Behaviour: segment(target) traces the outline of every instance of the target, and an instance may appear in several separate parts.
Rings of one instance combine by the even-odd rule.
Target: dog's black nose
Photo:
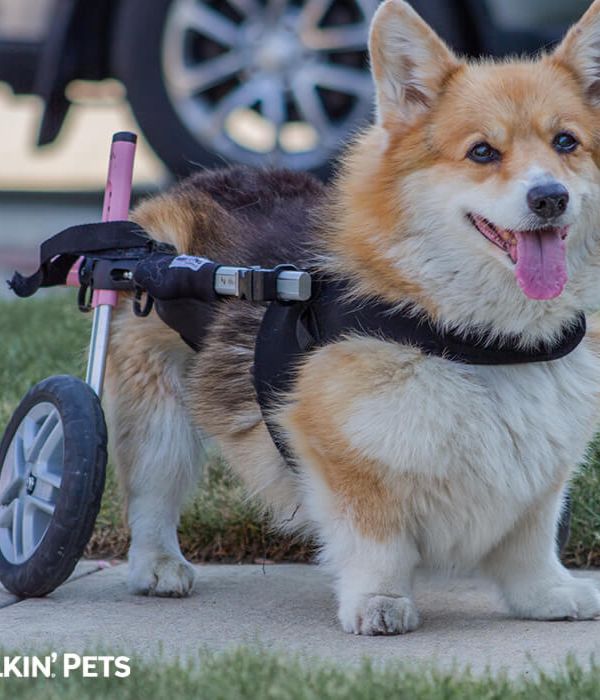
[[[553,183],[532,188],[528,193],[527,198],[529,207],[531,211],[541,218],[547,220],[559,217],[566,211],[569,200],[569,194],[567,189],[560,183]]]

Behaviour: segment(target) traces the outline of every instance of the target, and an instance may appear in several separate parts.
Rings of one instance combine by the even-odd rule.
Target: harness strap
[[[566,356],[580,344],[586,334],[586,319],[583,313],[579,314],[564,328],[561,337],[553,344],[540,343],[537,347],[523,348],[518,336],[495,339],[488,334],[472,332],[463,335],[440,329],[426,314],[412,315],[379,301],[350,302],[347,295],[348,285],[344,282],[321,280],[315,297],[302,304],[286,305],[271,303],[261,323],[255,350],[254,383],[263,417],[275,444],[288,463],[293,466],[293,456],[273,417],[279,401],[291,390],[298,365],[311,350],[339,340],[347,333],[356,333],[416,347],[426,355],[439,357],[451,361],[475,365],[510,365],[553,361]]]
[[[461,334],[451,330],[443,330],[425,313],[414,314],[404,310],[397,311],[391,304],[373,300],[355,303],[348,300],[348,286],[347,282],[327,281],[321,284],[320,292],[313,302],[309,300],[306,310],[299,317],[297,330],[298,342],[304,337],[303,345],[305,350],[332,342],[349,332],[355,332],[418,347],[424,354],[440,357],[451,361],[475,365],[509,365],[552,361],[568,355],[579,345],[586,333],[586,319],[583,313],[578,314],[571,323],[565,326],[561,335],[554,344],[542,342],[535,346],[523,347],[522,340],[518,335],[495,337],[489,333],[473,331]]]
[[[80,225],[69,227],[42,243],[40,250],[40,264],[38,270],[27,278],[16,271],[8,283],[11,289],[20,297],[30,297],[40,288],[65,284],[69,270],[79,257],[94,254],[94,257],[101,257],[106,254],[122,258],[135,257],[142,252],[146,253],[156,249],[162,245],[153,240],[135,222],[125,221],[115,221]]]

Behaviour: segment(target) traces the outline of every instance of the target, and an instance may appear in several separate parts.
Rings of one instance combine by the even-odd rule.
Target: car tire
[[[151,146],[171,171],[177,175],[185,175],[200,167],[221,166],[236,162],[254,166],[272,165],[309,170],[320,176],[327,176],[331,169],[330,161],[355,129],[369,119],[372,109],[372,89],[366,101],[366,82],[362,83],[361,91],[364,96],[359,109],[353,107],[348,118],[348,126],[336,131],[332,128],[322,157],[309,158],[301,155],[295,160],[291,157],[285,162],[275,162],[260,153],[244,152],[243,148],[223,148],[207,137],[195,136],[188,127],[169,94],[168,82],[163,62],[163,45],[169,13],[178,0],[155,0],[150,12],[146,0],[124,0],[118,11],[114,28],[111,52],[113,72],[126,86],[129,101],[141,129]],[[362,74],[370,80],[363,50],[360,68],[356,62],[349,67],[353,72],[349,76]],[[248,70],[244,66],[236,76],[242,84]],[[346,123],[341,119],[335,123],[336,114],[332,107],[330,125]],[[376,0],[348,0],[348,4],[354,1],[376,6]],[[195,125],[202,121],[189,118],[187,123]],[[351,86],[349,81],[347,90],[357,90],[356,85]],[[200,102],[210,93],[200,93]],[[289,119],[298,119],[297,111]],[[333,104],[330,94],[325,97]],[[290,115],[287,104],[284,111]],[[332,136],[336,135],[334,148]]]
[[[152,11],[148,11],[148,4],[143,0],[127,0],[122,3],[117,16],[116,28],[111,52],[115,75],[125,84],[129,101],[137,121],[146,138],[159,157],[173,173],[182,176],[188,174],[198,165],[213,166],[218,163],[218,156],[201,146],[182,125],[169,100],[162,77],[160,49],[165,18],[172,0],[158,0],[152,4]]]

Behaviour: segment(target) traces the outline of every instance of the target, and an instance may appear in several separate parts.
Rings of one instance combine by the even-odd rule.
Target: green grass
[[[378,668],[366,661],[355,667],[344,667],[318,662],[310,662],[258,650],[239,649],[220,655],[201,653],[199,659],[182,665],[162,662],[154,663],[131,660],[131,674],[126,678],[83,678],[76,673],[67,678],[63,678],[63,665],[60,657],[54,668],[57,673],[54,679],[39,678],[33,679],[5,678],[0,683],[0,700],[19,700],[42,697],[46,700],[127,699],[175,698],[182,700],[450,700],[517,700],[534,699],[589,700],[600,697],[600,667],[593,665],[587,672],[570,660],[554,675],[536,673],[529,677],[517,680],[487,675],[477,677],[468,672],[441,672],[426,667],[410,669],[396,664]],[[14,656],[6,652],[0,652],[0,656]]]
[[[55,293],[47,298],[12,302],[0,302],[0,351],[3,359],[0,365],[0,425],[4,426],[21,398],[33,384],[52,374],[70,373],[82,376],[89,333],[89,316],[84,316],[77,311],[72,293],[66,295]],[[251,561],[258,559],[304,560],[311,555],[311,546],[274,534],[256,506],[244,499],[242,488],[217,455],[211,458],[206,476],[182,519],[180,537],[185,554],[194,560]],[[591,448],[588,462],[575,481],[572,492],[574,504],[572,538],[566,555],[567,563],[579,566],[600,565],[600,439]],[[100,515],[87,553],[94,556],[119,557],[125,555],[128,545],[128,533],[123,524],[122,512],[115,476],[110,469]]]
[[[0,303],[0,415],[0,424],[5,425],[16,406],[31,386],[50,375],[68,373],[83,377],[85,359],[84,355],[89,335],[90,318],[77,312],[72,294],[68,296],[60,292],[41,299]]]
[[[600,438],[597,437],[590,450],[587,462],[581,470],[574,482],[572,492],[573,501],[572,518],[572,531],[570,541],[565,558],[567,563],[576,566],[600,566]]]

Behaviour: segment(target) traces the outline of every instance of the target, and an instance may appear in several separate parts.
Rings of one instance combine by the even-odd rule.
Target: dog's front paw
[[[130,552],[129,559],[129,566],[128,587],[130,592],[135,594],[165,597],[185,597],[191,593],[194,581],[194,569],[183,557],[165,553],[159,554],[143,554]]]
[[[340,621],[345,632],[361,635],[394,635],[403,634],[415,630],[419,625],[420,620],[418,612],[411,598],[407,597],[395,597],[382,595],[364,596],[359,604],[342,606],[339,613]]]
[[[573,579],[553,585],[549,585],[544,588],[536,587],[531,593],[520,600],[514,601],[511,606],[516,613],[522,617],[543,620],[588,620],[600,618],[600,590],[594,580],[590,579]]]

